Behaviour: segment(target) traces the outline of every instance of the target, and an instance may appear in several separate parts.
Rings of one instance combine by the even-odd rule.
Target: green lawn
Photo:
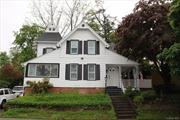
[[[28,108],[30,109],[22,108],[18,108],[14,109],[10,109],[7,111],[3,113],[0,113],[0,116],[4,118],[26,118],[31,119],[35,118],[37,119],[60,120],[116,120],[115,113],[111,110],[102,110],[84,111],[68,111],[64,112],[49,110],[38,109]]]
[[[62,93],[60,94],[51,94],[33,95],[28,95],[8,102],[8,105],[11,107],[35,107],[42,108],[42,107],[46,108],[50,108],[63,109],[78,108],[82,109],[82,108],[86,109],[91,108],[98,109],[98,108],[102,109],[111,108],[111,101],[108,95],[102,94],[89,94],[87,95],[75,93],[69,94],[71,93],[62,94]]]
[[[31,95],[27,95],[23,97],[20,97],[14,100],[9,101],[8,104],[8,109],[4,113],[0,113],[0,116],[4,118],[26,118],[33,119],[33,118],[37,119],[58,120],[116,120],[116,117],[111,104],[111,100],[108,95],[102,93],[100,94],[88,94],[68,93],[62,93],[58,94],[49,94]]]

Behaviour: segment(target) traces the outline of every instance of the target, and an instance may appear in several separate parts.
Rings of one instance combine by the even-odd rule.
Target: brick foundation
[[[105,89],[103,88],[79,88],[65,87],[52,87],[54,88],[50,88],[49,91],[51,93],[75,93],[88,94],[101,93],[105,92]],[[27,93],[31,93],[31,88],[26,87],[25,90],[25,95]]]

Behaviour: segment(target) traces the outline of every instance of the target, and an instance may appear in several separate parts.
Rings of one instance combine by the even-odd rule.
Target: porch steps
[[[114,87],[110,87],[106,88],[106,93],[108,93],[112,101],[113,106],[116,113],[116,115],[118,119],[119,120],[135,120],[136,116],[136,113],[134,108],[130,101],[124,96],[123,95],[122,90],[120,88]]]

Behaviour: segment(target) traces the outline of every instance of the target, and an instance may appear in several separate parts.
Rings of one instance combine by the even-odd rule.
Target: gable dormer
[[[105,40],[100,36],[87,24],[83,21],[73,29],[70,33],[61,40],[57,45],[62,48],[66,51],[66,54],[79,55],[100,55],[102,51],[101,49],[105,49],[105,48],[109,47],[109,44],[105,42]],[[65,49],[64,47],[65,45]]]
[[[58,31],[58,28],[52,23],[49,25],[48,26],[45,32],[43,33],[42,34],[37,40],[37,56],[39,56],[50,52],[54,50],[55,48],[56,50],[56,45],[62,38]]]

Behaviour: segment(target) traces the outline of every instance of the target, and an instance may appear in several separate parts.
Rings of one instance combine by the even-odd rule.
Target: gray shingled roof
[[[62,38],[60,34],[58,33],[60,32],[45,32],[36,40],[39,41],[60,41]]]

